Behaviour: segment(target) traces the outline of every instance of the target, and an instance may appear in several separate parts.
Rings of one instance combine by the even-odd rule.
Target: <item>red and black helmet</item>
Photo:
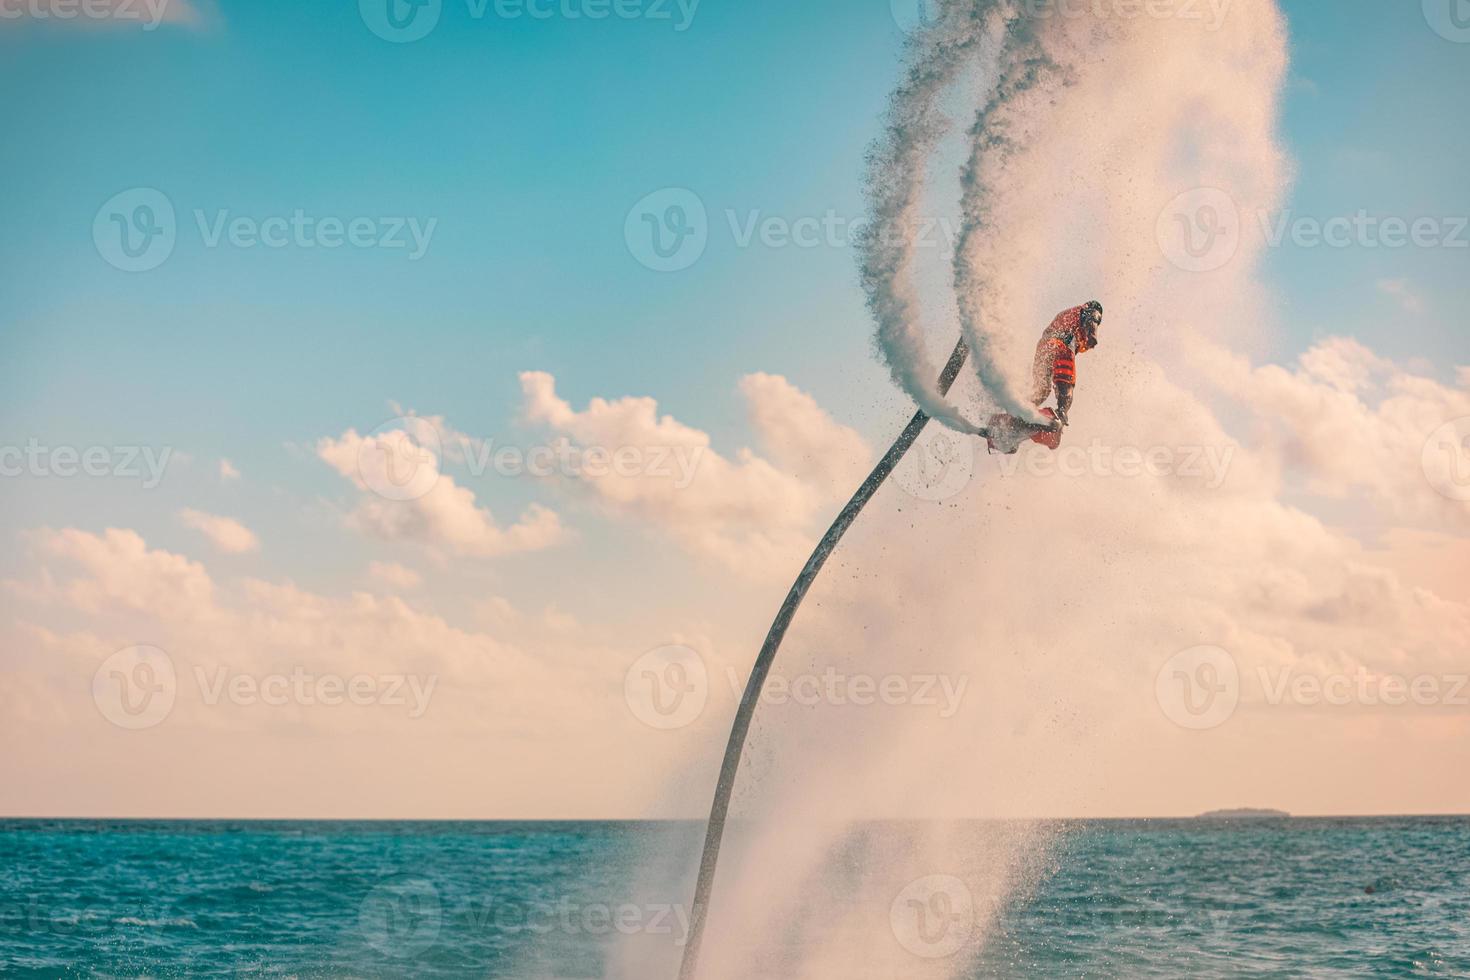
[[[1103,320],[1103,308],[1100,302],[1092,299],[1081,307],[1077,340],[1077,350],[1080,354],[1098,345],[1098,330]]]

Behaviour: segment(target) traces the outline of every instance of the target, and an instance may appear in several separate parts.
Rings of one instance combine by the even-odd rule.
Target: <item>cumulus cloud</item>
[[[259,540],[255,533],[239,522],[231,518],[215,515],[192,509],[186,509],[180,512],[180,519],[187,526],[202,533],[220,551],[231,554],[259,551]]]
[[[1295,366],[1267,365],[1252,367],[1244,357],[1202,344],[1198,350],[1206,378],[1256,418],[1256,431],[1270,462],[1288,473],[1301,474],[1312,493],[1333,498],[1362,493],[1387,517],[1442,521],[1461,528],[1470,527],[1470,514],[1462,503],[1438,491],[1424,467],[1425,445],[1440,427],[1470,415],[1470,392],[1409,371],[1349,338],[1326,338],[1302,354]]]
[[[219,460],[218,473],[221,482],[227,482],[239,479],[241,475],[239,471],[229,459],[223,459]]]
[[[374,560],[368,564],[368,575],[379,583],[399,590],[408,591],[418,588],[422,583],[422,577],[419,572],[397,563]]]
[[[35,573],[27,589],[10,582],[9,615],[0,624],[7,680],[0,692],[0,738],[34,740],[38,751],[0,758],[0,807],[9,813],[148,814],[246,816],[379,814],[427,817],[552,813],[598,815],[606,807],[633,816],[679,741],[655,738],[631,715],[623,698],[623,672],[641,647],[640,628],[586,627],[552,607],[540,615],[521,615],[502,601],[502,622],[461,626],[422,600],[362,592],[322,593],[285,580],[215,581],[202,564],[147,544],[135,530],[32,532]],[[158,666],[138,683],[167,683],[174,696],[171,711],[143,736],[111,725],[94,699],[93,678],[114,654],[142,642],[163,651],[169,670]],[[267,678],[299,676],[366,685],[384,701],[329,704],[290,685],[255,687]],[[42,776],[67,757],[76,778],[59,782]],[[605,780],[612,770],[621,775],[592,798],[578,788]]]
[[[774,676],[937,677],[968,685],[959,711],[949,718],[920,704],[762,703],[746,754],[727,851],[741,856],[722,871],[720,928],[708,939],[710,961],[721,965],[780,920],[800,922],[798,908],[831,889],[833,851],[862,847],[862,834],[841,835],[841,818],[1185,814],[1248,800],[1300,812],[1450,811],[1464,808],[1464,792],[1441,779],[1448,765],[1468,761],[1464,707],[1315,702],[1296,696],[1297,684],[1428,683],[1448,695],[1463,676],[1470,608],[1454,582],[1415,581],[1383,556],[1404,546],[1390,538],[1371,548],[1311,510],[1312,497],[1288,493],[1280,476],[1282,439],[1256,439],[1266,423],[1247,408],[1258,393],[1250,384],[1235,385],[1239,399],[1213,409],[1208,395],[1150,361],[1129,367],[1127,386],[1083,386],[1061,454],[1030,446],[1017,461],[977,455],[971,483],[942,503],[918,503],[885,486],[850,533],[835,561],[859,574],[828,574],[814,586],[776,662]],[[863,853],[864,875],[885,884],[887,899],[937,860],[978,892],[1025,887],[1028,842],[937,842],[926,835],[912,856]],[[1166,669],[1173,655],[1203,644],[1225,650],[1239,706],[1206,731],[1178,724],[1158,690],[1180,681]],[[1291,382],[1329,398],[1370,382],[1403,387],[1385,362],[1336,341],[1326,341]],[[850,963],[850,950],[826,948],[816,944],[756,945],[772,958],[799,947],[804,959],[784,976],[836,976],[815,964]],[[1232,448],[1225,478],[1217,482],[1183,462],[1206,447]],[[1124,466],[1123,453],[1168,450],[1169,467]],[[959,857],[979,848],[987,857],[972,869]],[[712,749],[698,771],[714,772],[719,762]],[[883,914],[881,893],[859,908]],[[1447,563],[1452,542],[1432,540]],[[1289,430],[1295,419],[1280,414],[1274,424]]]
[[[1250,801],[1301,812],[1459,812],[1468,800],[1443,774],[1470,763],[1464,709],[1311,704],[1274,694],[1297,676],[1462,674],[1467,605],[1386,565],[1359,537],[1406,512],[1437,521],[1455,505],[1426,485],[1419,456],[1430,431],[1460,414],[1458,395],[1335,340],[1291,366],[1256,365],[1244,354],[1279,323],[1258,269],[1270,248],[1248,219],[1226,228],[1203,219],[1280,212],[1293,170],[1279,139],[1279,106],[1288,57],[1285,17],[1275,3],[1234,4],[1214,25],[1180,18],[1053,17],[990,35],[996,46],[1037,38],[1011,80],[1022,93],[997,110],[955,121],[980,150],[962,179],[985,189],[959,297],[936,289],[911,322],[943,326],[920,349],[946,351],[957,331],[950,303],[971,304],[994,358],[1022,382],[1038,332],[1056,311],[1096,295],[1109,310],[1101,347],[1079,359],[1077,399],[1061,453],[1028,447],[1017,461],[976,455],[971,483],[941,503],[916,504],[893,485],[882,489],[842,546],[795,621],[774,674],[831,667],[850,676],[925,673],[968,679],[970,695],[956,716],[831,704],[761,708],[751,734],[718,899],[721,910],[702,959],[713,977],[736,977],[752,961],[794,978],[913,971],[912,962],[884,971],[891,937],[856,928],[888,913],[882,901],[853,905],[857,891],[835,867],[856,853],[865,880],[933,874],[929,860],[870,863],[864,834],[841,835],[841,817],[1182,814]],[[1199,645],[1220,646],[1232,660],[1239,709],[1206,732],[1189,729],[1166,711],[1171,656]],[[909,46],[947,40],[945,20],[975,22],[995,5],[941,3],[941,23]],[[953,396],[973,418],[995,402],[968,371]],[[1188,462],[1207,449],[1229,460],[1222,480],[1202,479]],[[1213,705],[1221,675],[1186,675],[1196,699]],[[1199,269],[1203,225],[1228,246]],[[990,52],[980,52],[977,90],[993,93]],[[1017,849],[1001,845],[983,863],[1003,869]],[[1123,465],[1124,452],[1166,460],[1170,466]],[[975,848],[941,848],[945,869]],[[936,160],[965,159],[968,147],[942,147]],[[841,906],[845,913],[812,922],[808,910]],[[1028,84],[1055,64],[1054,84]],[[923,85],[925,64],[902,77]],[[847,925],[851,942],[825,945]]]
[[[1376,281],[1376,287],[1382,293],[1397,300],[1400,307],[1405,313],[1414,314],[1424,313],[1425,306],[1422,298],[1406,279],[1398,278],[1396,279],[1380,279]]]
[[[524,419],[552,430],[582,461],[563,474],[565,484],[585,491],[608,514],[637,519],[663,528],[688,549],[748,574],[785,573],[811,542],[811,525],[833,499],[850,493],[869,453],[863,438],[837,423],[808,396],[779,376],[758,373],[741,380],[741,392],[749,399],[752,423],[770,458],[743,447],[727,457],[712,449],[710,435],[659,412],[656,400],[646,397],[594,398],[579,412],[557,394],[554,377],[544,372],[521,373]],[[617,466],[621,453],[628,465]]]
[[[813,398],[780,375],[758,372],[744,376],[738,386],[747,402],[751,423],[762,446],[766,449],[774,463],[799,480],[820,488],[831,497],[850,495],[865,475],[871,463],[872,451],[859,433],[835,421]]]
[[[437,553],[477,557],[494,557],[545,549],[565,541],[566,533],[556,512],[538,504],[531,504],[514,524],[502,526],[488,508],[478,506],[473,491],[461,486],[442,468],[446,443],[434,418],[407,417],[400,420],[401,427],[362,435],[351,429],[338,438],[322,438],[315,447],[319,457],[358,488],[361,498],[348,517],[351,527],[386,540],[414,542]]]
[[[110,608],[122,608],[161,614],[183,614],[192,617],[207,617],[213,609],[214,585],[202,565],[178,554],[148,549],[143,538],[134,530],[109,528],[99,535],[72,528],[56,531],[44,528],[31,536],[38,554],[82,573],[64,583],[57,583],[50,574],[44,575],[41,593],[61,597],[83,612],[97,612]]]

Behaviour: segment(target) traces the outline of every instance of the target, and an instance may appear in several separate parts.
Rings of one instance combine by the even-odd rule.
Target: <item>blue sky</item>
[[[508,431],[518,399],[517,371],[547,369],[574,405],[596,395],[653,394],[665,410],[727,442],[744,439],[734,380],[753,369],[789,375],[833,412],[882,438],[900,402],[870,352],[870,331],[849,248],[737,248],[724,216],[861,216],[861,161],[897,72],[903,37],[887,3],[704,0],[683,32],[680,18],[589,21],[475,18],[463,2],[447,2],[435,31],[416,43],[390,44],[368,30],[354,5],[223,4],[195,26],[89,29],[26,22],[0,35],[0,79],[17,97],[0,102],[10,233],[1,239],[0,404],[7,430],[53,443],[132,442],[172,446],[205,460],[226,455],[253,477],[288,487],[290,499],[332,492],[334,475],[281,447],[387,418],[389,397],[477,434]],[[1294,63],[1283,134],[1300,167],[1290,207],[1305,214],[1470,214],[1470,130],[1457,123],[1470,82],[1470,48],[1440,38],[1410,4],[1288,2]],[[1385,355],[1454,363],[1460,332],[1446,328],[1470,302],[1466,250],[1292,249],[1273,251],[1267,277],[1282,290],[1289,327],[1275,354],[1287,359],[1323,333],[1354,334]],[[411,262],[402,251],[205,248],[191,213],[212,215],[401,216],[437,221],[426,254]],[[699,263],[679,273],[653,273],[634,260],[621,235],[628,208],[646,193],[671,185],[696,191],[711,215],[710,246]],[[179,212],[179,244],[161,268],[130,275],[101,260],[90,235],[94,214],[110,196],[134,186],[162,189]],[[85,482],[13,499],[3,530],[69,522],[91,501],[93,522],[134,524],[163,536],[179,533],[143,499],[113,489],[100,507]],[[1424,297],[1426,312],[1403,317],[1372,282],[1406,276]],[[308,535],[286,506],[255,500],[252,521]],[[526,496],[511,480],[480,490],[491,508],[518,508]],[[298,549],[305,575],[332,547]]]
[[[773,367],[798,378],[838,412],[860,412],[881,375],[865,365],[868,330],[848,249],[735,249],[722,218],[726,208],[793,219],[828,211],[860,216],[860,159],[895,74],[901,37],[886,3],[705,2],[682,33],[674,20],[473,19],[464,3],[447,3],[437,29],[416,44],[387,44],[366,29],[353,5],[225,4],[204,28],[73,30],[29,23],[2,36],[6,90],[33,94],[1,105],[11,233],[3,239],[6,414],[26,427],[96,439],[128,427],[189,444],[274,444],[302,427],[329,428],[380,412],[383,394],[484,427],[499,425],[515,396],[514,371],[537,366],[554,372],[575,402],[595,393],[654,392],[673,411],[719,432],[738,372]],[[1470,134],[1457,120],[1470,76],[1470,51],[1429,31],[1415,4],[1288,2],[1295,66],[1283,133],[1301,168],[1290,207],[1306,215],[1470,213],[1470,187],[1462,178]],[[1282,357],[1323,331],[1356,333],[1388,355],[1451,359],[1455,337],[1443,327],[1468,301],[1465,250],[1286,249],[1272,255],[1270,275],[1283,291],[1294,330]],[[159,187],[186,213],[414,215],[438,220],[429,253],[419,262],[372,250],[205,250],[191,230],[162,269],[131,276],[100,262],[87,233],[100,202],[129,186]],[[702,196],[717,227],[708,253],[692,270],[655,275],[631,260],[620,233],[631,202],[662,186],[687,186]],[[1427,299],[1428,316],[1396,321],[1371,281],[1410,276]]]
[[[196,26],[90,29],[27,22],[1,35],[0,81],[19,96],[0,103],[10,233],[0,240],[1,411],[10,430],[56,443],[139,442],[174,446],[202,458],[222,456],[301,495],[328,491],[331,476],[281,446],[383,419],[388,397],[477,433],[506,432],[517,402],[516,371],[548,369],[574,405],[594,395],[653,394],[665,409],[723,439],[740,439],[734,379],[758,368],[788,374],[836,414],[882,436],[898,400],[874,359],[850,248],[737,248],[724,216],[861,216],[860,163],[897,70],[903,36],[886,3],[704,0],[683,32],[677,7],[667,20],[476,19],[464,3],[447,3],[436,29],[417,43],[389,44],[368,30],[354,5],[224,4]],[[1283,134],[1300,167],[1289,207],[1318,218],[1368,211],[1408,216],[1470,213],[1470,130],[1457,124],[1470,83],[1470,49],[1433,33],[1414,4],[1288,2],[1294,63]],[[1353,334],[1387,356],[1428,358],[1441,370],[1461,354],[1455,322],[1470,300],[1466,250],[1292,249],[1273,250],[1266,274],[1282,291],[1289,329],[1275,354],[1287,359],[1323,333]],[[381,249],[205,249],[191,213],[402,216],[438,221],[423,258]],[[621,235],[626,212],[642,195],[670,185],[695,190],[711,215],[711,245],[692,269],[662,275],[635,262]],[[162,189],[179,211],[180,242],[161,268],[129,275],[102,261],[89,235],[96,210],[114,193],[137,186]],[[65,521],[87,486],[15,500],[5,530]],[[1401,315],[1373,281],[1406,277],[1425,301],[1423,314]],[[485,488],[490,506],[518,506],[517,486]],[[113,495],[107,520],[150,519]]]
[[[680,409],[701,404],[721,374],[773,361],[820,386],[830,360],[852,359],[867,341],[848,253],[830,249],[743,254],[718,235],[708,257],[686,275],[654,276],[630,261],[619,233],[628,206],[645,192],[668,185],[690,186],[716,215],[728,207],[785,216],[860,211],[860,158],[895,74],[901,36],[885,3],[705,2],[683,33],[668,21],[473,20],[463,3],[449,3],[436,30],[417,44],[389,45],[366,30],[352,5],[225,5],[208,28],[74,30],[27,24],[1,37],[8,90],[34,93],[1,106],[10,194],[5,315],[12,371],[81,333],[89,342],[69,363],[93,387],[87,362],[145,380],[212,355],[274,376],[271,401],[293,418],[298,389],[322,395],[320,358],[362,352],[349,374],[328,386],[339,399],[398,380],[408,401],[421,393],[452,399],[445,410],[494,411],[491,390],[454,381],[493,362],[541,360],[578,392],[587,369],[627,390],[657,390]],[[1434,35],[1412,4],[1289,2],[1295,64],[1284,134],[1301,167],[1292,206],[1304,213],[1460,213],[1470,209],[1462,168],[1470,136],[1456,123],[1470,70],[1466,49]],[[353,250],[300,262],[300,254],[211,254],[185,243],[156,276],[124,276],[97,260],[86,232],[97,206],[114,192],[135,185],[160,187],[181,207],[261,215],[301,208],[320,214],[400,213],[439,218],[431,255],[417,265]],[[1343,277],[1420,275],[1439,315],[1399,336],[1407,353],[1447,343],[1439,322],[1464,304],[1463,255],[1321,250],[1283,252],[1276,277],[1303,319],[1363,327],[1375,321],[1337,287]],[[366,355],[403,338],[447,344],[466,355],[408,365]],[[58,391],[43,373],[23,372],[6,387],[17,395]],[[227,396],[201,371],[189,396]],[[653,344],[676,356],[682,370],[644,354]]]
[[[647,649],[678,627],[721,635],[723,653],[752,651],[783,580],[752,585],[630,520],[597,520],[595,507],[531,481],[455,475],[506,526],[534,502],[555,507],[574,536],[569,544],[505,556],[449,556],[347,529],[351,475],[326,465],[317,441],[372,429],[404,408],[444,417],[454,429],[515,445],[543,439],[520,425],[521,371],[546,371],[574,409],[597,397],[649,396],[728,457],[754,440],[740,379],[761,370],[784,376],[874,447],[885,444],[911,409],[876,359],[847,225],[863,217],[863,161],[900,70],[904,37],[888,0],[701,0],[684,30],[678,3],[626,2],[670,16],[588,19],[474,16],[468,0],[443,0],[439,24],[421,40],[392,44],[369,29],[355,1],[311,4],[171,0],[194,16],[150,30],[124,25],[0,22],[0,161],[5,171],[7,233],[0,242],[0,446],[169,446],[179,457],[157,491],[127,480],[0,479],[0,580],[34,581],[38,565],[20,539],[33,528],[134,529],[157,552],[197,558],[237,599],[246,580],[287,581],[337,600],[363,585],[370,560],[404,561],[425,576],[416,602],[459,627],[489,595],[533,613],[551,604],[597,626],[585,648]],[[1300,218],[1470,216],[1470,129],[1461,122],[1470,81],[1470,46],[1437,34],[1417,2],[1285,0],[1293,58],[1280,135],[1298,170],[1287,207]],[[1263,277],[1279,293],[1282,327],[1254,357],[1286,364],[1325,336],[1348,336],[1449,386],[1463,354],[1470,248],[1298,248],[1270,249]],[[691,191],[707,214],[708,248],[687,269],[649,270],[624,235],[635,202],[669,187]],[[203,222],[368,219],[368,238],[424,232],[422,256],[407,248],[208,245]],[[93,235],[116,215],[137,218],[138,188],[159,191],[176,216],[174,248],[154,268],[129,273]],[[840,242],[811,248],[740,246],[726,216],[736,220],[838,218]],[[179,517],[185,508],[238,518],[264,542],[261,550],[211,550]],[[822,519],[839,503],[795,487],[789,495]],[[767,517],[785,505],[774,492],[757,500]],[[1297,378],[1307,399],[1325,399],[1313,378]],[[217,466],[226,457],[244,476],[222,481]],[[1332,571],[1347,546],[1311,563]]]

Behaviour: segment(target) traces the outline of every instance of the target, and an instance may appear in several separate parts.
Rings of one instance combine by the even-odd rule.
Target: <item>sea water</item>
[[[688,881],[652,886],[645,867],[654,856],[695,857],[703,829],[698,823],[452,823],[0,820],[0,976],[445,976],[599,978],[627,969],[617,949],[631,940],[667,947],[674,962],[688,927]],[[968,910],[989,919],[983,944],[970,943],[952,954],[955,977],[1295,977],[1470,976],[1470,818],[1080,821],[1055,825],[1039,878],[998,908]],[[906,825],[885,823],[863,833],[904,835]]]

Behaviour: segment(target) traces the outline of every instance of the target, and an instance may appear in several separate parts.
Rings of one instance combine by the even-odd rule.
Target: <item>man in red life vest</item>
[[[987,425],[987,441],[991,451],[1012,454],[1018,450],[1020,443],[1028,439],[1052,449],[1058,448],[1064,427],[1068,424],[1076,381],[1075,356],[1098,345],[1098,329],[1102,321],[1103,310],[1099,301],[1093,300],[1060,313],[1045,330],[1037,348],[1033,363],[1033,387],[1030,400],[1039,408],[1055,390],[1056,408],[1043,408],[1040,412],[1051,420],[1048,424],[1030,423],[1005,414],[993,416]]]

